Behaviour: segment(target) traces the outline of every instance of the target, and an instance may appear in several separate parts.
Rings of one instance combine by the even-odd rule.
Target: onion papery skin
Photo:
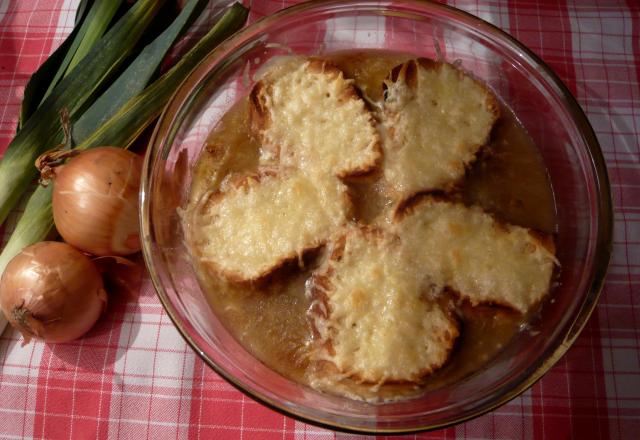
[[[0,281],[0,307],[10,323],[22,333],[27,344],[32,336],[50,342],[66,342],[79,338],[92,328],[107,305],[107,297],[101,276],[95,265],[87,256],[65,243],[48,241],[35,244],[26,248],[9,262]]]
[[[138,196],[142,163],[140,156],[121,148],[109,147],[99,147],[84,151],[56,169],[52,199],[53,218],[57,229],[66,242],[81,250],[99,256],[126,255],[140,251],[139,223],[138,216]]]

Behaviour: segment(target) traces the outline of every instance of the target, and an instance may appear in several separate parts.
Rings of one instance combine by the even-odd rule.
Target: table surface
[[[520,40],[547,62],[570,88],[592,122],[605,156],[612,185],[615,216],[614,251],[603,295],[584,331],[563,359],[530,390],[492,413],[453,428],[415,436],[419,438],[638,438],[640,428],[640,1],[615,1],[456,0],[448,3],[488,20]],[[106,314],[86,337],[74,343],[48,345],[38,342],[22,347],[19,334],[9,327],[0,338],[0,438],[177,438],[346,438],[350,436],[320,429],[277,414],[241,394],[209,369],[188,347],[173,326],[146,280],[137,298],[115,294]],[[13,137],[24,86],[32,73],[72,30],[78,0],[1,0],[0,5],[0,152]],[[284,7],[290,2],[253,0],[251,21]],[[19,213],[14,213],[2,230],[5,241]]]

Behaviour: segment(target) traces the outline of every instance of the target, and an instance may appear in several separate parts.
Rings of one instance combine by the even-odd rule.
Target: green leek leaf
[[[59,72],[66,70],[66,65],[63,67],[63,61],[69,52],[72,45],[78,37],[81,26],[86,17],[86,12],[93,2],[93,0],[83,0],[79,6],[76,15],[76,24],[73,30],[63,42],[32,75],[25,87],[18,125],[18,131],[38,107],[44,98],[50,84],[54,85],[58,83],[51,78],[57,77]]]
[[[167,72],[138,95],[130,100],[97,130],[75,148],[82,149],[104,145],[128,147],[148,125],[152,123],[160,114],[178,86],[188,74],[211,49],[219,44],[236,31],[242,27],[248,15],[248,9],[235,2],[205,36]]]
[[[75,22],[74,23],[74,28],[79,27],[82,21],[86,16],[86,14],[93,3],[93,0],[81,0],[76,10]]]
[[[144,48],[131,64],[73,125],[72,136],[75,144],[81,143],[85,139],[116,112],[125,102],[143,90],[157,71],[166,54],[176,40],[195,20],[200,14],[209,0],[191,0],[182,10],[172,24],[151,43]]]
[[[121,4],[124,0],[111,0],[107,1],[99,1],[94,4],[89,11],[79,30],[77,38],[75,38],[60,67],[45,94],[45,98],[50,95],[57,83],[63,78],[69,75],[80,61],[85,57],[90,50],[104,34]]]
[[[13,231],[9,240],[0,254],[0,274],[2,274],[6,266],[11,260],[16,255],[26,247],[30,245],[46,239],[53,229],[52,212],[52,192],[53,184],[46,187],[38,186],[29,199],[25,207],[24,213],[20,218]]]
[[[95,7],[90,10],[86,20],[82,26],[82,30],[86,29],[78,47],[69,63],[67,70],[64,74],[65,76],[76,67],[77,64],[83,59],[93,46],[103,35],[107,31],[108,27],[123,1],[124,0],[112,0],[108,1],[102,1],[98,2],[99,8]]]

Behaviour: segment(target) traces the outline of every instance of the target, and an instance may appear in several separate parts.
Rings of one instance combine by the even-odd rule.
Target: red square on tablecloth
[[[206,419],[210,424],[222,426],[241,426],[243,418],[244,404],[241,398],[239,400],[237,394],[231,399],[219,398],[215,396],[212,396],[201,401],[199,411]]]
[[[73,415],[77,415],[92,418],[97,418],[100,412],[101,400],[100,398],[99,387],[95,387],[94,389],[76,390],[73,396],[74,404],[74,410]],[[102,416],[105,415],[103,410]]]
[[[245,413],[245,419],[244,426],[247,428],[281,430],[283,427],[283,420],[281,415],[250,399],[245,399],[244,411]]]

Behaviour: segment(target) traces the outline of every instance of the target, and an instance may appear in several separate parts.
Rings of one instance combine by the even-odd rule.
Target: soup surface
[[[209,273],[194,260],[200,276],[200,281],[217,316],[246,349],[271,368],[294,380],[333,392],[361,398],[395,398],[414,395],[459,379],[476,371],[493,358],[526,323],[535,311],[525,316],[504,308],[484,306],[473,307],[450,294],[448,299],[454,306],[461,323],[461,334],[449,360],[444,367],[416,384],[393,384],[374,387],[346,380],[324,386],[308,359],[309,342],[312,335],[307,313],[311,301],[305,294],[305,284],[323,256],[321,250],[310,257],[303,268],[294,268],[278,275],[260,287],[237,286]],[[546,170],[533,142],[511,111],[502,105],[500,118],[493,129],[490,140],[453,194],[453,198],[468,204],[477,204],[501,220],[550,234],[556,231],[554,200]],[[224,116],[210,134],[195,169],[190,195],[190,206],[195,204],[206,193],[217,189],[229,173],[255,170],[258,166],[260,144],[250,130],[248,101],[246,97],[237,102]],[[325,57],[352,79],[372,107],[383,98],[383,81],[393,67],[410,59],[410,55],[376,51],[331,54]],[[372,224],[394,205],[374,178],[356,183],[348,182],[355,207],[355,218],[359,223]]]

